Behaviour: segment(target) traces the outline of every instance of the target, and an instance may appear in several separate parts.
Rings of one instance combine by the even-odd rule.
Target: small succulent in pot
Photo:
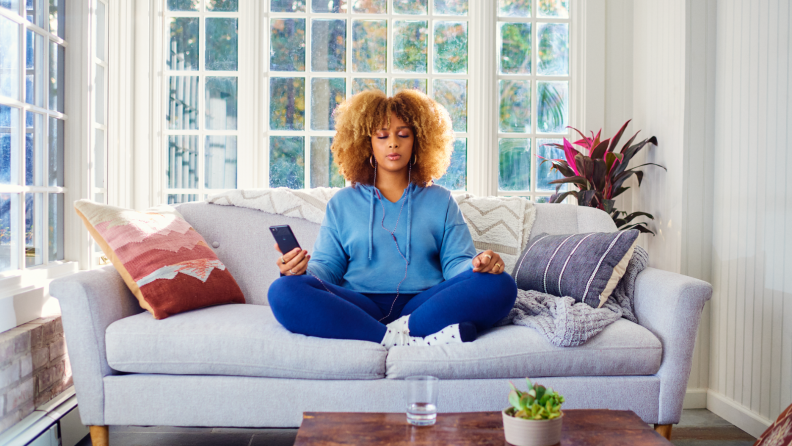
[[[517,418],[536,420],[551,420],[561,416],[561,405],[565,402],[564,397],[551,389],[538,384],[532,385],[530,379],[526,378],[528,390],[524,392],[518,390],[511,382],[510,385],[512,389],[508,398],[512,407],[505,410],[507,414]]]
[[[518,446],[547,446],[559,444],[561,438],[563,414],[560,406],[565,402],[564,397],[551,389],[538,384],[533,384],[527,377],[527,391],[520,391],[514,385],[510,383],[512,389],[508,397],[511,406],[502,411],[505,438],[508,443]]]

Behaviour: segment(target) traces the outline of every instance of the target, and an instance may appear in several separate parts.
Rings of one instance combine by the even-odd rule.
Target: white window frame
[[[268,1],[239,0],[239,80],[237,178],[237,188],[269,188],[269,135],[305,135],[305,184],[310,185],[310,136],[332,136],[333,131],[310,131],[310,107],[306,107],[304,131],[269,131],[269,88],[268,77],[306,77],[306,104],[310,104],[310,78],[315,77],[346,78],[347,98],[351,91],[353,78],[388,78],[388,94],[392,94],[393,78],[427,78],[427,94],[432,94],[432,79],[468,79],[467,131],[456,135],[467,139],[467,192],[480,196],[498,196],[498,113],[497,36],[498,29],[497,0],[469,0],[468,16],[399,15],[391,14],[311,13],[309,3],[305,13],[267,13]],[[351,19],[388,19],[388,37],[392,40],[393,20],[428,20],[430,25],[427,60],[428,66],[432,64],[432,20],[468,21],[468,71],[466,75],[420,73],[394,73],[310,72],[311,18],[342,18],[347,20],[347,53],[351,51]],[[140,121],[147,120],[153,129],[147,157],[136,157],[136,171],[144,166],[156,175],[135,174],[135,181],[146,181],[147,194],[136,196],[135,203],[137,207],[165,202],[169,193],[197,193],[191,189],[165,191],[164,116],[167,98],[164,94],[164,39],[168,38],[165,20],[165,0],[151,0],[149,13],[152,25],[149,59],[154,69],[138,68],[135,75],[145,75],[152,92],[151,97],[135,98],[141,104],[150,103],[145,116],[137,115]],[[585,74],[586,62],[586,24],[595,14],[587,12],[586,1],[570,0],[570,47],[569,126],[585,128],[587,95],[597,94]],[[269,72],[269,20],[276,17],[306,18],[306,72]],[[604,61],[588,61],[590,72],[604,65]],[[539,134],[541,138],[564,137],[568,134]],[[388,69],[392,68],[393,59],[390,47],[388,53]],[[535,137],[532,136],[532,156],[535,156]],[[527,195],[549,195],[545,192],[531,192]],[[536,168],[532,167],[532,182],[536,179]],[[198,75],[194,70],[180,75]],[[388,1],[388,10],[392,12],[392,1]],[[503,192],[499,195],[517,195],[511,192]],[[531,19],[542,22],[554,19]],[[537,89],[534,81],[531,89]]]
[[[18,270],[0,275],[0,332],[4,331],[39,317],[44,313],[58,313],[57,302],[49,296],[48,285],[51,280],[70,274],[90,266],[90,238],[80,219],[71,209],[70,204],[79,199],[90,197],[89,180],[91,176],[89,126],[90,108],[93,98],[93,81],[90,75],[90,47],[94,9],[93,1],[71,0],[58,0],[64,2],[66,30],[64,38],[50,36],[48,32],[25,19],[25,15],[19,16],[0,9],[0,15],[25,26],[19,39],[25,39],[26,28],[45,36],[45,42],[57,42],[66,48],[64,84],[58,88],[63,88],[64,112],[60,113],[28,104],[23,101],[3,101],[22,110],[22,120],[27,110],[64,119],[64,188],[46,187],[15,186],[13,191],[4,189],[3,192],[51,192],[64,194],[64,227],[63,236],[64,260],[48,262],[47,244],[45,239],[45,264],[24,269],[22,261]],[[48,57],[49,45],[45,45],[45,68],[49,62]],[[20,66],[24,67],[25,47],[20,54]],[[44,205],[43,223],[46,227],[48,208]],[[24,99],[24,75],[20,87]],[[44,160],[48,149],[45,144]],[[23,9],[26,1],[20,0]],[[44,126],[50,125],[47,118]],[[21,220],[24,228],[24,214]]]

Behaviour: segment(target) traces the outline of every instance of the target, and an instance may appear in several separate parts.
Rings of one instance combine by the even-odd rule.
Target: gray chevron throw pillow
[[[639,232],[634,230],[611,233],[594,233],[559,235],[540,234],[525,249],[519,258],[512,274],[519,289],[537,291],[561,297],[569,296],[594,308],[600,308],[612,293],[621,278],[624,274],[633,252]]]

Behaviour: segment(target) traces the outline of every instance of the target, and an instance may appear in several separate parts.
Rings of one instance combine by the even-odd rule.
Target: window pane
[[[352,82],[352,95],[356,94],[362,91],[369,90],[377,89],[385,93],[387,92],[387,79],[383,78],[355,78]]]
[[[65,36],[65,26],[64,28],[65,18],[64,8],[65,0],[49,0],[49,31],[52,33],[57,35],[62,38]]]
[[[43,264],[43,193],[25,193],[25,266],[30,267]]]
[[[213,135],[206,137],[205,144],[205,187],[211,189],[231,189],[237,187],[237,136],[219,136]]]
[[[274,71],[305,71],[305,19],[271,19],[271,39],[270,62],[270,69]]]
[[[311,187],[345,187],[345,178],[338,172],[338,167],[334,162],[332,153],[330,149],[333,137],[311,137],[311,166],[310,177]]]
[[[26,63],[27,67],[26,78],[26,82],[25,101],[30,104],[36,105],[40,107],[44,107],[44,95],[45,71],[44,60],[45,54],[44,39],[41,35],[28,31],[27,34],[27,46]]]
[[[270,78],[270,129],[275,130],[303,130],[305,126],[305,78]]]
[[[19,221],[19,194],[0,194],[0,272],[19,269],[18,259]]]
[[[207,0],[207,10],[210,11],[233,12],[238,11],[238,0]]]
[[[215,70],[234,71],[238,69],[238,19],[234,18],[206,18],[206,70]]]
[[[387,0],[353,0],[353,12],[358,13],[381,14],[387,13]]]
[[[346,89],[346,82],[344,78],[314,78],[311,82],[311,128],[314,130],[335,130],[335,124],[333,116],[333,112],[338,104],[344,101]]]
[[[106,165],[105,140],[105,135],[103,130],[97,129],[95,132],[94,160],[94,187],[99,188],[105,188],[105,169]]]
[[[237,110],[238,106],[237,77],[206,77],[206,93],[205,97],[206,117],[206,128],[213,130],[230,130],[237,129]]]
[[[56,118],[49,118],[48,141],[49,139],[48,168],[48,186],[55,187],[64,187],[63,169],[63,161],[64,163],[63,150],[64,144],[63,137],[64,121]]]
[[[197,11],[199,4],[199,0],[168,0],[167,3],[168,10],[173,11]]]
[[[176,17],[169,19],[170,37],[166,63],[169,70],[199,70],[199,18],[194,18]]]
[[[557,184],[548,184],[552,181],[564,178],[562,174],[556,170],[552,170],[552,165],[549,161],[543,162],[546,158],[547,160],[556,159],[565,159],[564,151],[549,144],[562,144],[562,139],[537,139],[537,155],[542,158],[537,158],[536,162],[540,163],[537,167],[537,190],[542,191],[555,191]],[[568,184],[562,184],[560,190],[566,192]]]
[[[467,80],[447,80],[436,79],[433,84],[435,100],[445,107],[448,111],[453,124],[453,130],[456,132],[463,132],[467,131]]]
[[[32,186],[43,186],[42,161],[45,141],[44,140],[44,116],[40,114],[36,113],[27,112],[25,135],[25,185]]]
[[[394,13],[399,14],[424,15],[427,14],[427,0],[393,0],[393,5]]]
[[[468,50],[467,45],[467,22],[450,22],[440,21],[435,23],[435,35],[434,70],[439,73],[467,73]]]
[[[312,12],[319,13],[347,13],[347,0],[312,0]]]
[[[539,0],[538,13],[538,17],[548,17],[569,18],[569,0]]]
[[[304,137],[300,136],[291,137],[279,136],[270,136],[270,187],[285,187],[295,189],[299,189],[304,188],[304,170],[305,166],[304,145]]]
[[[105,4],[100,1],[96,1],[96,14],[95,18],[96,22],[96,35],[94,40],[96,57],[102,60],[106,60],[105,45],[106,30],[105,29],[105,15],[106,9]]]
[[[499,131],[513,133],[531,133],[531,104],[530,100],[531,88],[531,82],[526,80],[499,80],[500,92],[500,108]]]
[[[500,16],[511,17],[531,17],[531,6],[532,0],[499,0],[498,13]]]
[[[466,173],[467,169],[466,158],[466,144],[467,140],[463,138],[459,138],[455,140],[453,147],[453,152],[450,165],[443,177],[435,181],[435,183],[444,187],[450,190],[466,190]]]
[[[531,155],[530,153],[531,139],[499,139],[499,190],[508,191],[530,191],[531,163]]]
[[[8,9],[11,9],[13,12],[18,13],[19,8],[19,4],[18,0],[0,0],[0,7],[4,7]]]
[[[0,184],[8,184],[19,185],[18,171],[20,150],[19,141],[20,111],[16,108],[0,105]]]
[[[169,205],[198,201],[198,194],[168,194],[168,198],[167,200]]]
[[[95,106],[94,110],[95,110],[94,118],[96,123],[103,124],[105,123],[105,74],[104,67],[97,64],[95,67],[95,89],[94,94]]]
[[[387,20],[355,20],[353,23],[353,48],[352,61],[353,71],[358,72],[385,72],[387,65]]]
[[[538,82],[537,87],[537,119],[537,128],[540,133],[565,133],[568,120],[568,82],[564,81],[557,82]]]
[[[436,15],[467,15],[468,9],[468,0],[435,0],[434,6]]]
[[[63,243],[64,219],[64,198],[63,194],[54,194],[50,193],[48,202],[49,206],[48,213],[48,253],[49,261],[58,261],[64,259]]]
[[[501,41],[500,50],[500,73],[505,74],[531,74],[531,23],[500,23],[500,37]]]
[[[168,137],[168,158],[166,176],[167,188],[182,188],[186,189],[193,188],[198,188],[198,163],[199,143],[198,136],[188,135],[174,135]]]
[[[168,109],[166,115],[166,119],[168,123],[168,128],[185,130],[190,129],[198,129],[198,124],[199,78],[198,76],[171,76],[169,79],[169,96]]]
[[[415,89],[420,91],[426,95],[427,89],[427,79],[393,79],[393,91],[394,95],[403,89]]]
[[[305,0],[271,0],[271,5],[270,7],[272,12],[305,12],[306,8]]]
[[[20,26],[5,17],[0,16],[0,42],[4,42],[0,46],[0,95],[8,96],[15,99],[19,99],[19,75],[20,71],[19,62],[19,34]]]
[[[312,21],[311,67],[313,71],[321,71],[342,72],[346,71],[346,20],[317,19]]]
[[[427,46],[428,34],[427,21],[400,21],[398,20],[394,22],[394,35],[393,50],[394,64],[393,68],[394,72],[407,73],[426,73],[427,69]]]
[[[538,196],[535,198],[535,202],[538,203],[549,203],[549,196]],[[563,191],[563,188],[562,189]]]
[[[538,74],[543,75],[569,75],[569,55],[568,40],[569,36],[568,27],[569,25],[565,23],[538,23],[538,54],[539,58],[538,65]]]

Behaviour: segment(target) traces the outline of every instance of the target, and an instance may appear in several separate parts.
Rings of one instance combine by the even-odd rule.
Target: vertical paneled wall
[[[710,162],[714,163],[713,239],[712,280],[714,290],[711,315],[710,392],[723,404],[730,405],[767,419],[774,419],[783,408],[792,403],[792,222],[792,145],[792,104],[790,100],[791,60],[790,25],[792,21],[789,0],[758,0],[754,1],[722,0],[717,3],[715,120],[714,125],[715,153]]]
[[[638,0],[634,2],[633,63],[633,132],[640,129],[642,139],[654,135],[659,139],[658,147],[651,146],[643,150],[633,162],[634,166],[647,162],[657,163],[667,167],[668,172],[651,166],[645,168],[643,187],[631,189],[634,208],[652,213],[655,218],[653,225],[657,232],[657,236],[641,235],[640,243],[649,249],[651,266],[670,271],[679,272],[682,245],[683,175],[685,96],[685,0],[673,0],[662,2],[651,0]]]

